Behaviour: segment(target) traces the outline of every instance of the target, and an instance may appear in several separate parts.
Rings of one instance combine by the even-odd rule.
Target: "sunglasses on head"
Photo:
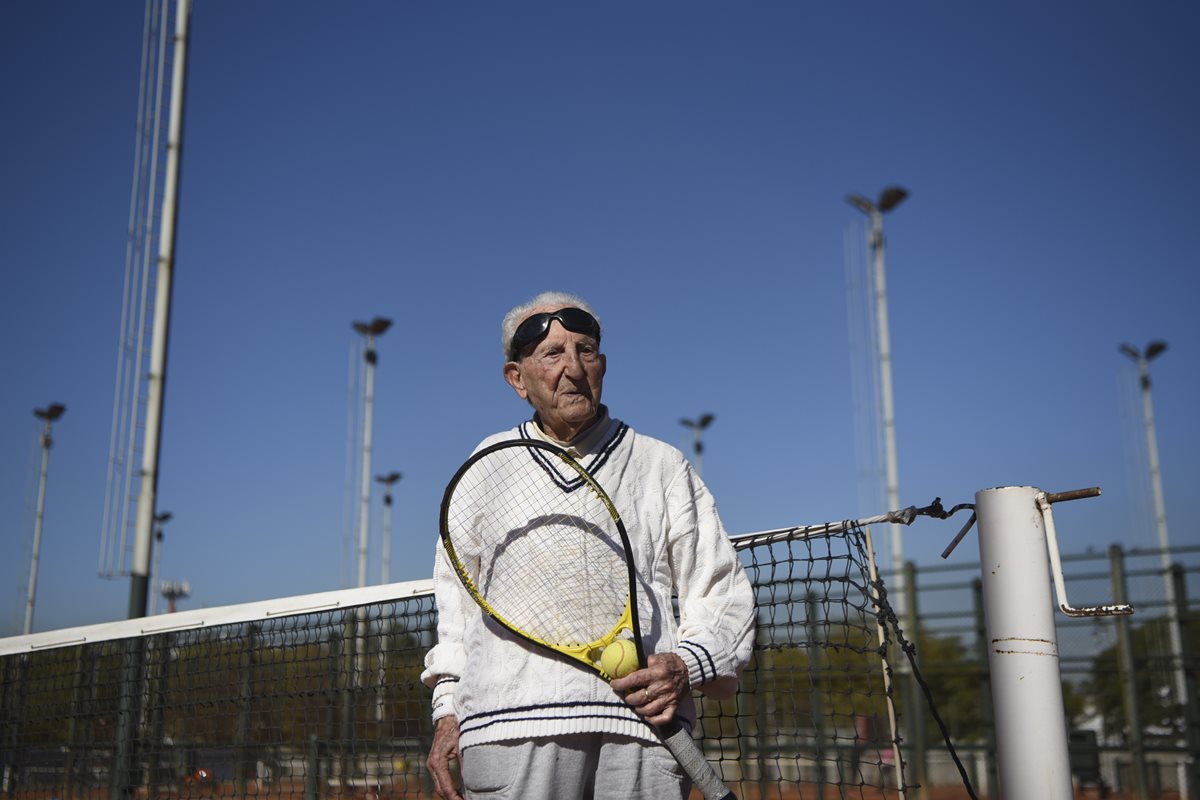
[[[599,323],[590,313],[575,307],[566,307],[553,312],[541,312],[528,317],[516,329],[509,349],[510,360],[516,360],[521,352],[528,346],[541,341],[548,333],[552,322],[557,320],[566,330],[590,336],[599,342],[601,334]]]

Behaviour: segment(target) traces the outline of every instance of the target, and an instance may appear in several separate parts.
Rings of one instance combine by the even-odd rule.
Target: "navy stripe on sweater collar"
[[[575,443],[564,448],[578,459],[588,473],[595,477],[597,472],[608,460],[628,432],[629,426],[619,420],[607,418],[607,413],[597,426],[577,439]],[[543,451],[530,448],[530,455],[551,477],[555,484],[565,491],[574,491],[584,484],[583,479],[572,471],[563,471],[558,462]],[[522,438],[552,441],[537,427],[535,422],[531,420],[521,424],[518,429]],[[586,445],[586,450],[576,445]]]

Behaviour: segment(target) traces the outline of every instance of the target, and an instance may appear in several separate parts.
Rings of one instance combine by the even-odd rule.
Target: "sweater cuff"
[[[676,653],[683,659],[688,671],[689,685],[693,688],[697,688],[715,680],[719,677],[715,662],[710,652],[705,647],[690,640],[684,640],[679,643]]]
[[[459,679],[455,677],[446,677],[438,679],[433,688],[432,707],[432,721],[434,722],[445,716],[457,716],[455,694]]]

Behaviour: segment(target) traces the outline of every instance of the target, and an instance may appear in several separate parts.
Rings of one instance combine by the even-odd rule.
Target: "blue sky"
[[[584,294],[605,318],[606,402],[637,429],[683,446],[682,417],[714,412],[704,467],[730,531],[741,532],[864,514],[856,456],[843,237],[860,216],[843,198],[899,183],[912,194],[886,221],[901,495],[905,504],[970,502],[978,489],[1019,483],[1058,491],[1099,484],[1103,497],[1062,508],[1058,521],[1064,549],[1154,545],[1145,482],[1139,471],[1132,370],[1116,346],[1164,338],[1171,349],[1154,364],[1155,406],[1172,543],[1197,545],[1195,484],[1200,475],[1200,437],[1193,421],[1200,370],[1195,255],[1200,11],[1189,3],[835,4],[799,3],[206,3],[194,8],[175,291],[158,507],[171,511],[162,571],[193,586],[190,608],[340,588],[349,574],[343,540],[350,321],[382,315],[396,322],[379,343],[374,472],[398,470],[393,579],[428,576],[442,486],[477,441],[527,414],[502,379],[498,327],[505,309],[548,287]],[[126,614],[129,581],[97,578],[133,150],[143,4],[20,2],[0,6],[0,213],[0,525],[0,634],[19,632],[27,576],[37,458],[34,407],[66,403],[52,452],[35,630],[116,619]],[[931,564],[959,525],[921,521],[905,532],[905,555]],[[975,558],[973,539],[955,557]]]

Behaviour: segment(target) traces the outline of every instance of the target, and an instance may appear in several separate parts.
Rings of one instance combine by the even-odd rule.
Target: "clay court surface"
[[[232,798],[264,800],[306,800],[305,787],[301,784],[278,783],[265,788],[250,784],[240,793],[232,782],[220,782],[208,785],[163,789],[153,794],[144,789],[135,794],[136,800],[208,800]],[[882,790],[872,787],[843,787],[840,792],[837,787],[826,787],[822,796],[816,786],[771,786],[765,794],[760,794],[758,785],[733,786],[740,800],[898,800],[899,794],[894,790]],[[385,786],[381,792],[345,791],[330,790],[321,795],[322,800],[434,800],[434,795],[419,791],[389,790]],[[933,787],[923,793],[916,790],[909,791],[905,800],[969,800],[970,794],[962,787]],[[1104,796],[1095,788],[1075,791],[1074,800],[1136,800],[1136,794],[1111,791]],[[90,789],[68,793],[73,800],[111,800],[108,789]],[[58,791],[14,792],[11,800],[44,800],[59,796]],[[1181,800],[1176,792],[1171,791],[1152,796],[1150,800]],[[693,790],[690,800],[702,800],[701,794]],[[987,795],[979,794],[981,800]]]

